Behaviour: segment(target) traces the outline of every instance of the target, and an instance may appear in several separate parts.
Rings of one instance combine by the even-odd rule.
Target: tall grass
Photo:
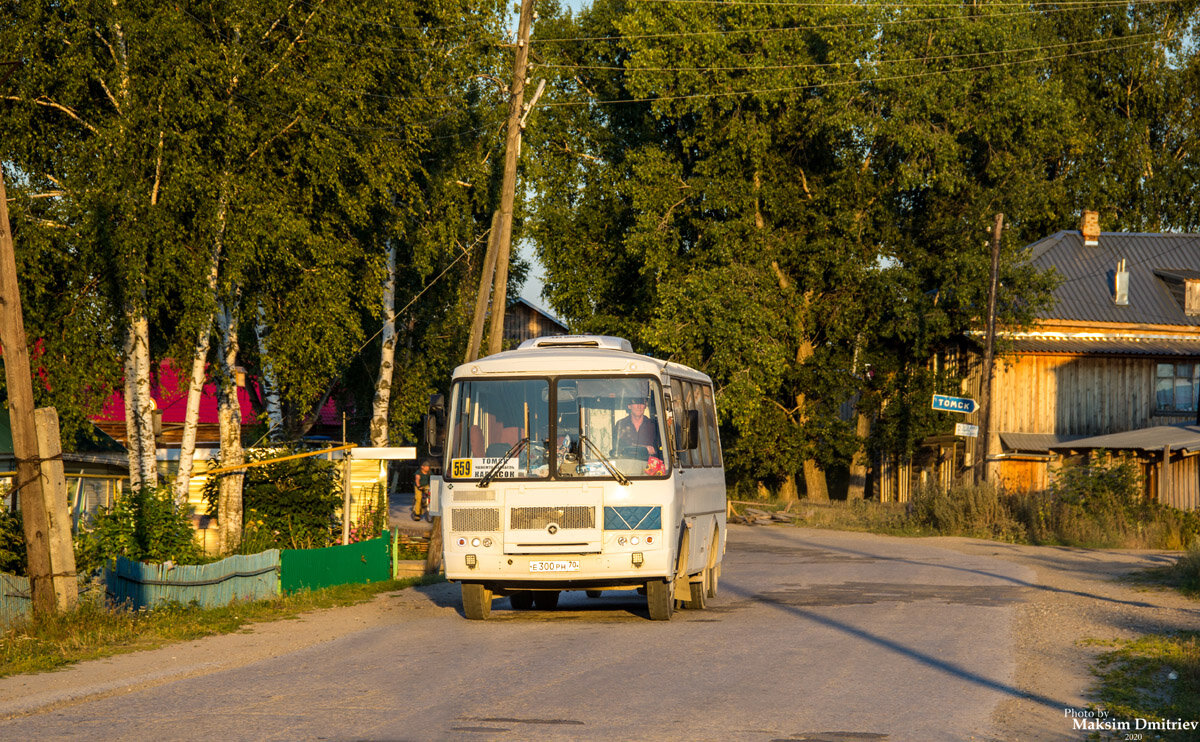
[[[918,488],[906,504],[859,501],[818,505],[802,502],[793,511],[801,525],[888,533],[968,536],[1012,542],[1077,546],[1092,548],[1134,548],[1183,549],[1200,537],[1200,514],[1160,505],[1144,498],[1134,463],[1104,458],[1099,463],[1061,471],[1052,490],[1033,494],[1008,494],[989,484],[961,486],[949,489],[933,486]],[[1200,553],[1194,560],[1200,570]]]

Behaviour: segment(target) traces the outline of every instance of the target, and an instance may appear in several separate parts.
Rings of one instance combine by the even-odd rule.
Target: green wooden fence
[[[205,608],[225,606],[235,601],[263,600],[284,593],[343,584],[376,582],[392,579],[394,567],[391,550],[391,535],[386,531],[382,537],[349,545],[309,550],[271,550],[253,555],[237,555],[206,565],[145,564],[120,557],[103,572],[108,601],[132,609],[149,608],[168,601],[187,605],[194,602]],[[29,615],[32,605],[29,578],[0,573],[0,627]]]
[[[382,537],[347,545],[311,550],[283,550],[281,554],[281,589],[285,594],[304,589],[314,589],[343,584],[376,582],[391,579],[392,567],[389,549],[391,537],[386,531]]]
[[[186,605],[194,602],[204,607],[221,607],[235,601],[249,601],[266,599],[279,595],[280,550],[274,549],[257,554],[233,556],[211,564],[199,565],[146,564],[119,557],[113,566],[104,571],[109,599],[116,604],[134,608],[152,607],[163,602],[176,602]]]

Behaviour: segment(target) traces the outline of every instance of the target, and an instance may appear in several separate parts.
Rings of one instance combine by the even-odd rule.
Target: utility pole
[[[991,259],[984,360],[982,375],[980,397],[981,401],[979,434],[977,440],[977,460],[975,464],[974,480],[977,485],[987,481],[987,458],[990,452],[991,424],[991,389],[994,372],[994,358],[996,307],[998,285],[1000,242],[1004,216],[999,212],[995,218],[991,242]]]
[[[0,171],[0,340],[6,377],[8,403],[17,475],[15,485],[19,498],[27,550],[27,570],[31,583],[34,614],[50,614],[75,604],[74,553],[61,554],[59,532],[65,522],[48,507],[55,502],[54,488],[42,479],[42,459],[35,413],[29,358],[17,277],[16,265],[3,176]],[[47,435],[58,436],[57,417],[52,430],[46,429]],[[51,449],[58,448],[56,442],[46,444]],[[69,530],[64,541],[70,545]],[[65,514],[65,491],[62,508]],[[65,525],[69,528],[70,520],[66,518]]]
[[[513,81],[511,85],[503,178],[501,187],[500,228],[497,238],[497,256],[492,297],[492,311],[488,347],[488,355],[497,353],[501,350],[507,295],[508,268],[510,259],[512,226],[522,121],[524,91],[534,4],[534,0],[522,0],[518,29]]]
[[[500,211],[496,210],[493,214],[484,264],[482,269],[468,348],[463,363],[470,363],[478,358],[481,346],[484,323],[497,259],[498,235],[499,231]]]

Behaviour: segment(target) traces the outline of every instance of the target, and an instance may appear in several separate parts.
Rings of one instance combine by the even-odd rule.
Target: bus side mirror
[[[678,437],[680,451],[693,449],[697,448],[698,444],[699,414],[697,410],[686,410],[683,416],[682,423],[682,431]]]
[[[424,437],[427,450],[431,456],[440,456],[443,451],[445,432],[445,407],[443,394],[433,394],[430,399],[429,411],[424,417],[423,423],[424,427]]]

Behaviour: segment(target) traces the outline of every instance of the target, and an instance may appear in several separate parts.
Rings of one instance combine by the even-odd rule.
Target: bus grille
[[[495,501],[495,490],[481,490],[475,489],[473,490],[463,489],[453,491],[453,500],[456,502],[474,502]]]
[[[495,532],[500,530],[499,510],[495,508],[453,508],[451,512],[451,530],[455,532]]]
[[[590,529],[595,527],[595,508],[588,506],[565,506],[561,507],[516,507],[510,509],[510,528],[517,530],[542,530],[553,522],[563,529]]]

